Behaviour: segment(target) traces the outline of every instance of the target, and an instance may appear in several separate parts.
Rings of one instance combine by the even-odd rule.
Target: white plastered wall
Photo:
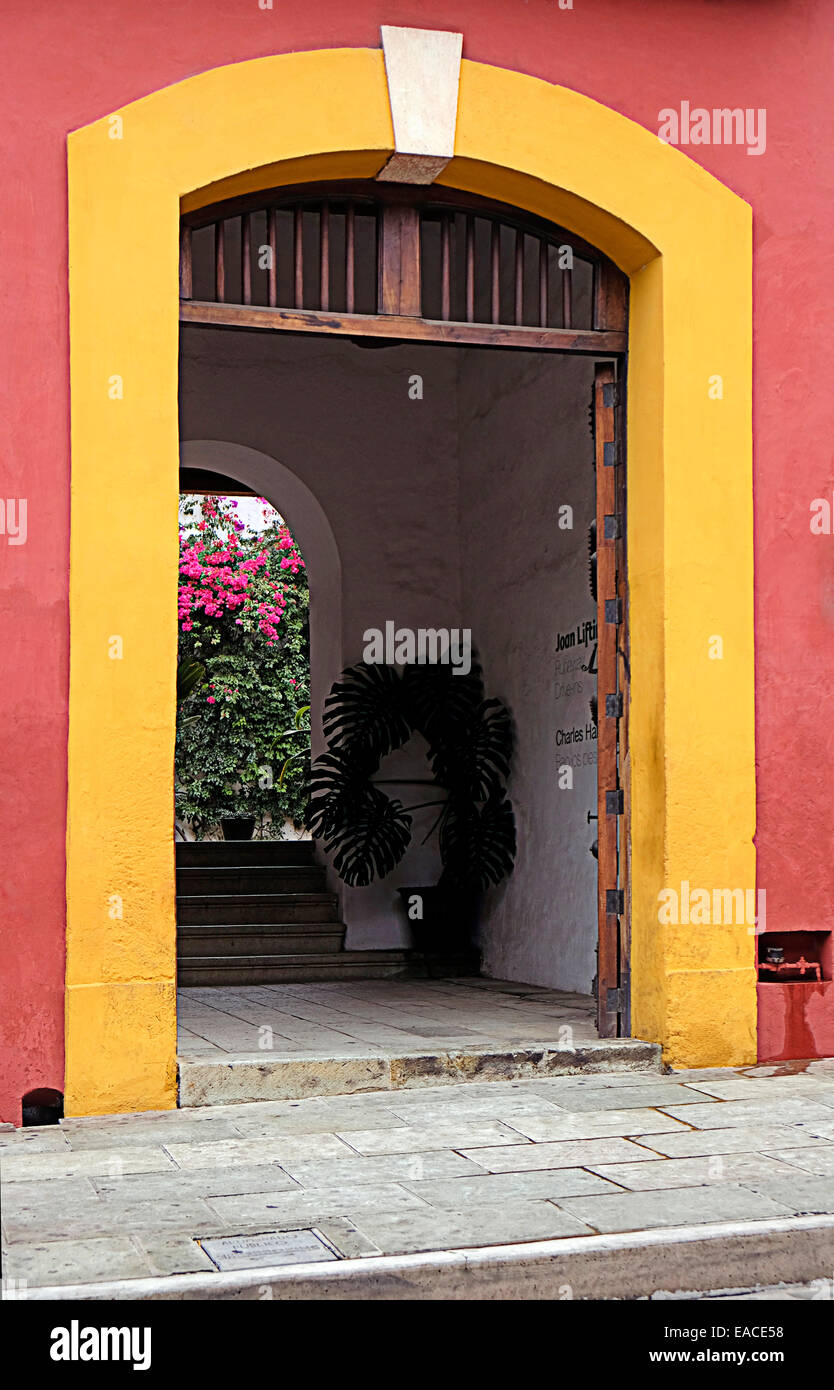
[[[319,706],[341,667],[361,659],[366,628],[469,626],[483,660],[487,693],[505,699],[516,718],[518,745],[511,787],[519,828],[519,854],[513,878],[487,896],[482,927],[486,971],[493,976],[587,991],[594,972],[596,865],[587,848],[596,834],[585,813],[595,809],[595,772],[587,739],[568,748],[557,746],[557,732],[589,724],[589,677],[555,668],[590,651],[555,651],[557,636],[594,614],[587,583],[586,527],[593,512],[594,485],[586,407],[594,368],[586,360],[504,351],[401,345],[370,349],[346,340],[187,327],[182,336],[180,407],[184,462],[222,469],[223,444],[235,445],[225,470],[262,491],[294,527],[308,563],[311,586],[312,699]],[[349,949],[383,948],[410,944],[396,904],[396,884],[435,882],[439,864],[434,846],[418,846],[435,812],[417,812],[412,847],[396,874],[366,890],[340,888]],[[380,776],[422,776],[427,768],[416,742],[384,763]],[[388,786],[407,805],[432,797],[428,789]],[[559,786],[559,768],[576,759],[572,790]],[[573,507],[574,529],[558,528],[561,505]]]

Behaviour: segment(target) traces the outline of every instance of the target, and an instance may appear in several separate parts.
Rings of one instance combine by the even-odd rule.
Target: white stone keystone
[[[462,34],[453,32],[380,26],[396,150],[378,176],[378,180],[418,184],[431,184],[453,156],[456,126],[462,42]]]

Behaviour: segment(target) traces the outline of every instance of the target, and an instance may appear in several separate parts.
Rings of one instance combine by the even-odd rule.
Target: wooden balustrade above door
[[[624,353],[626,346],[627,279],[607,258],[573,234],[511,207],[434,186],[427,188],[360,182],[282,188],[232,200],[183,215],[181,239],[181,320],[231,326],[545,349],[599,355]]]

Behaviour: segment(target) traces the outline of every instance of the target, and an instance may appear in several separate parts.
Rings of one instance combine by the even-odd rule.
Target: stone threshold
[[[178,1104],[182,1108],[276,1100],[290,1100],[472,1082],[540,1079],[560,1075],[600,1073],[623,1070],[659,1074],[662,1068],[660,1044],[630,1038],[590,1040],[574,1047],[544,1047],[540,1045],[398,1052],[378,1050],[346,1053],[246,1055],[207,1060],[178,1059]]]
[[[629,1301],[661,1295],[695,1295],[720,1289],[803,1283],[830,1277],[834,1262],[834,1214],[718,1223],[612,1235],[592,1235],[518,1244],[396,1256],[374,1256],[303,1265],[264,1267],[224,1274],[211,1272],[26,1289],[27,1300],[95,1301],[128,1300],[258,1300],[271,1297],[287,1301],[328,1300],[394,1300],[621,1299],[626,1288]]]

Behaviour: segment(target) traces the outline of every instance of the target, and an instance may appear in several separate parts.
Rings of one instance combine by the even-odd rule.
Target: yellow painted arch
[[[381,50],[333,50],[275,56],[212,70],[148,96],[68,136],[72,424],[71,640],[67,865],[66,1111],[70,1115],[175,1106],[175,893],[172,833],[175,702],[178,450],[178,236],[180,209],[238,189],[317,179],[373,176],[394,147]],[[753,601],[751,434],[751,218],[748,206],[678,151],[589,98],[519,73],[463,61],[455,155],[440,181],[539,212],[601,247],[631,278],[629,385],[629,566],[632,651],[632,972],[634,1033],[663,1042],[666,1059],[676,1065],[747,1063],[755,1058],[755,983],[752,937],[747,926],[659,927],[656,895],[668,886],[750,887],[754,885]],[[724,658],[711,661],[707,643],[718,635]]]

